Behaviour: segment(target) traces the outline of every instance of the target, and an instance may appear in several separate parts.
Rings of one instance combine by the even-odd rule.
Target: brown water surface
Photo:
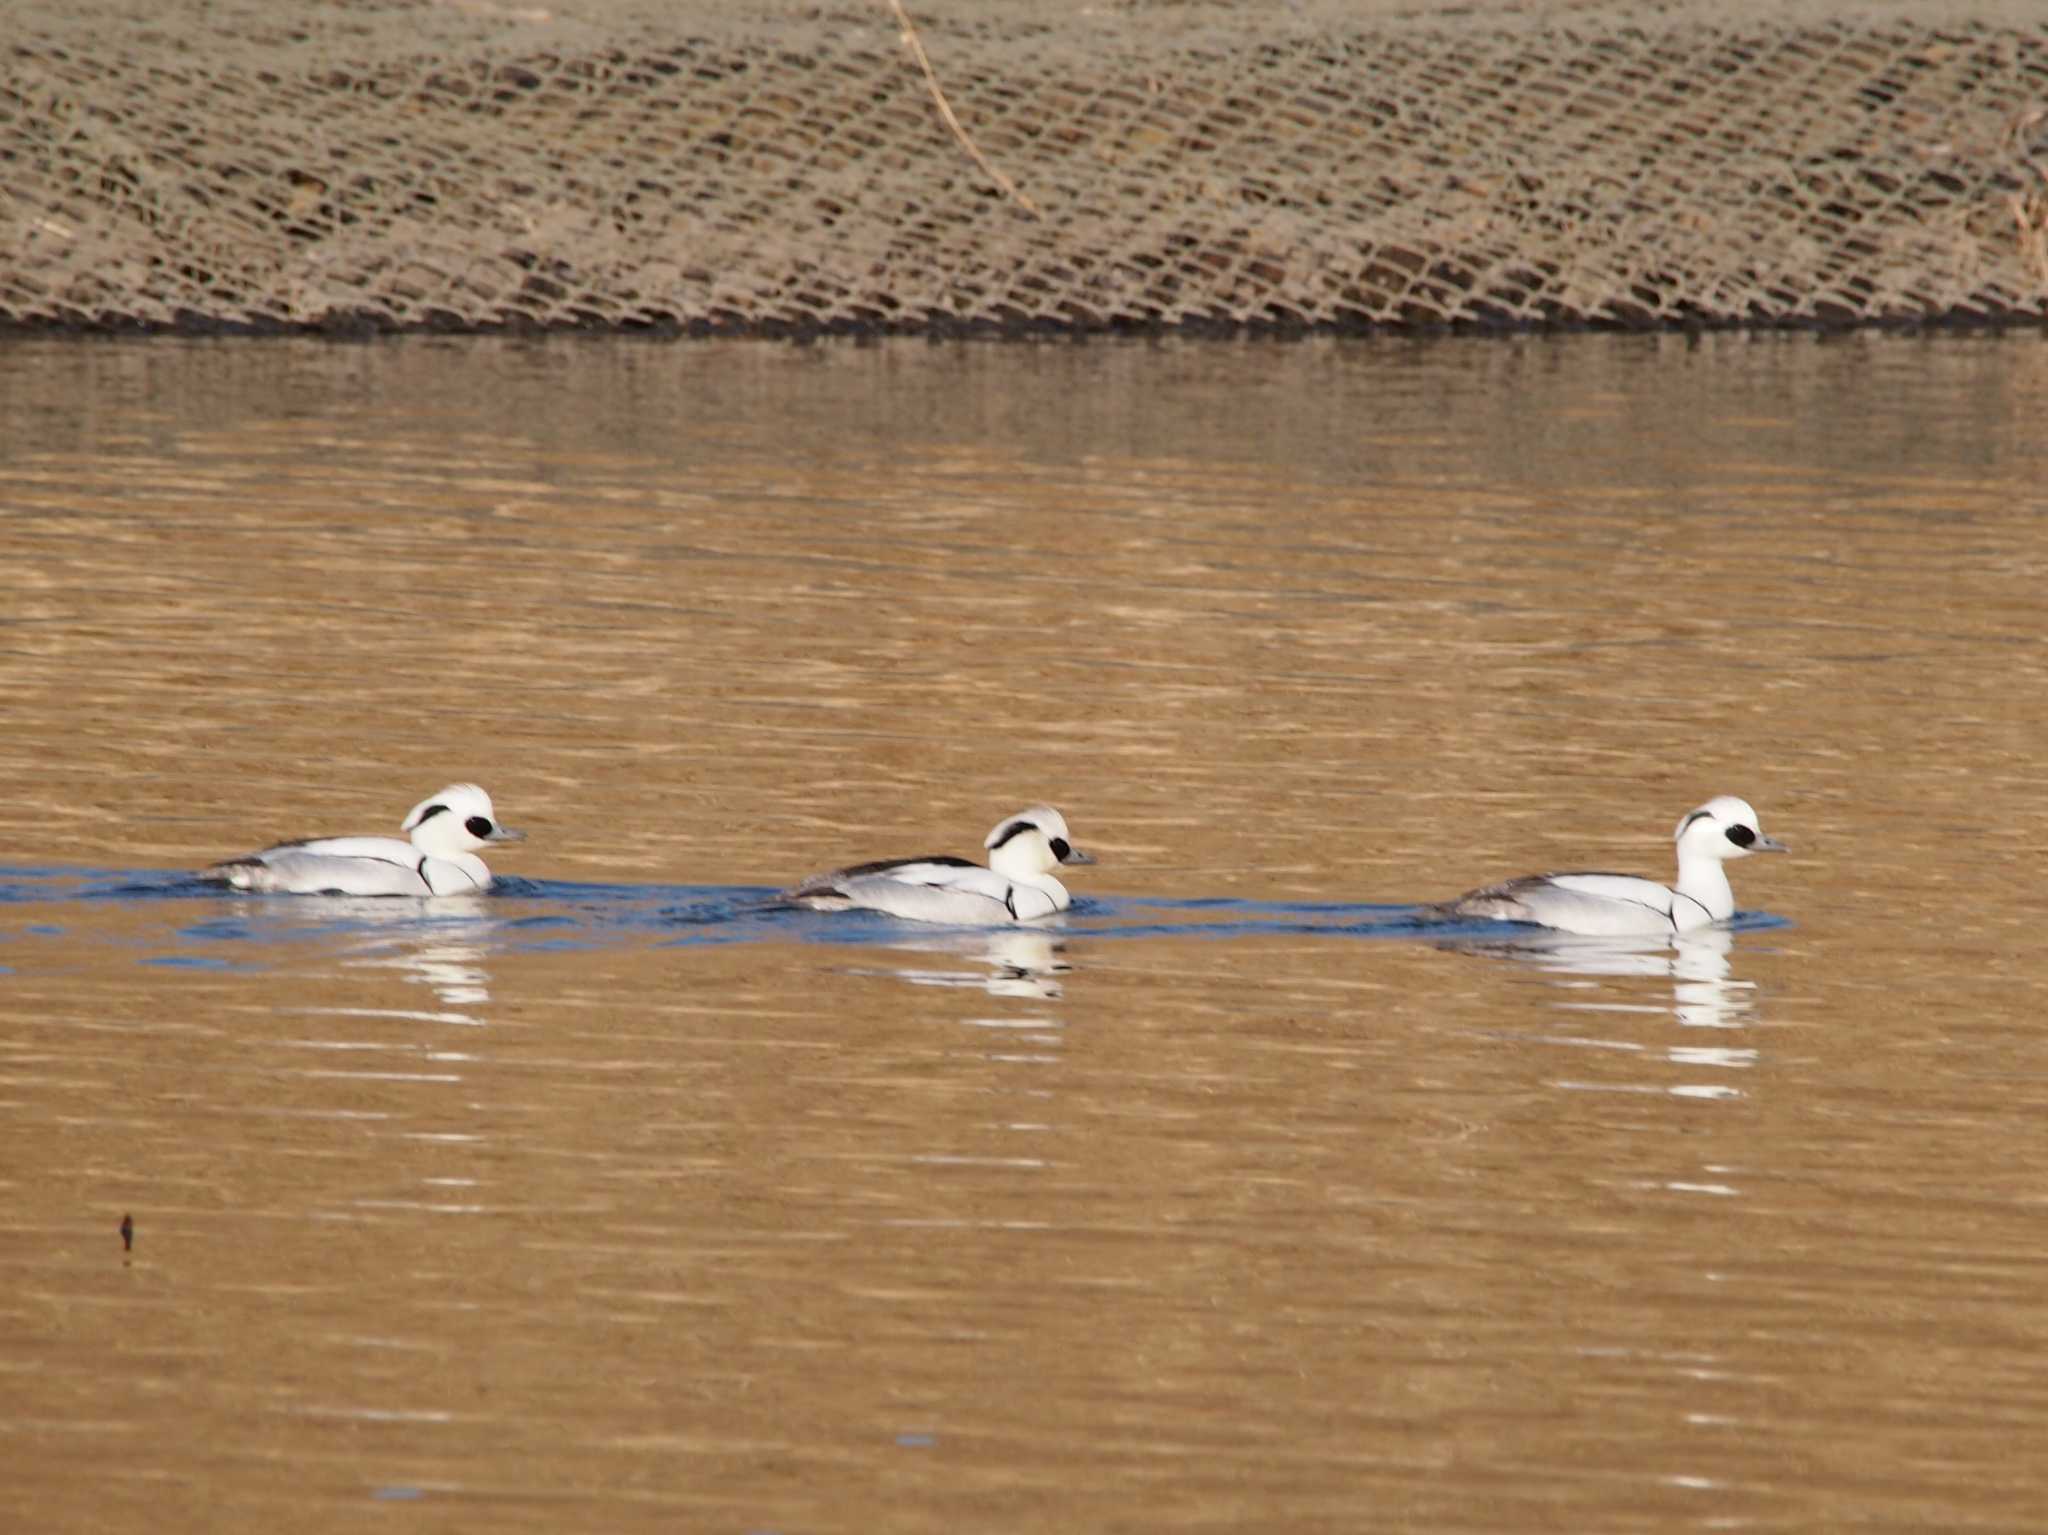
[[[2038,1529],[2048,1505],[2047,948],[2037,936],[2048,744],[2048,348],[2038,340],[1589,339],[1340,346],[825,348],[593,345],[12,345],[0,361],[0,1523],[35,1531],[351,1529],[389,1517],[440,1529],[812,1531]],[[1505,874],[1569,865],[1668,874],[1671,824],[1713,792],[1743,793],[1795,854],[1737,864],[1738,929],[1654,950],[1508,954],[1425,942],[1406,908]],[[998,815],[1043,797],[1099,856],[1064,930],[979,936],[759,909],[764,890],[855,857],[976,848]],[[490,899],[431,903],[227,898],[180,872],[291,834],[388,830],[422,794],[467,777],[528,833]]]

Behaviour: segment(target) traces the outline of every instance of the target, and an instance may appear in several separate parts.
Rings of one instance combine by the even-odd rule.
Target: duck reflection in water
[[[1065,957],[1065,941],[1057,934],[1029,929],[1005,929],[988,931],[908,935],[890,940],[888,948],[921,954],[950,955],[987,967],[975,970],[925,967],[853,970],[848,973],[891,977],[914,985],[981,989],[992,995],[1039,1000],[1059,999],[1063,994],[1062,977],[1074,968]]]
[[[1704,927],[1674,936],[1628,936],[1590,937],[1532,928],[1507,939],[1477,939],[1439,942],[1438,948],[1520,963],[1550,974],[1593,978],[1668,977],[1673,981],[1671,1010],[1686,1027],[1741,1028],[1755,1007],[1755,982],[1735,978],[1731,962],[1735,933],[1723,927]],[[1560,1008],[1610,1008],[1625,1004],[1559,1001]],[[1571,989],[1598,989],[1593,981],[1560,983]]]
[[[393,969],[408,983],[430,988],[443,1011],[414,1014],[422,1020],[479,1025],[486,1020],[464,1010],[489,1004],[491,977],[485,963],[494,937],[506,927],[505,920],[489,915],[493,902],[480,896],[438,897],[429,908],[416,903],[347,896],[302,896],[288,903],[250,902],[250,915],[263,923],[271,940],[287,938],[305,928],[346,941],[340,964],[347,969]]]

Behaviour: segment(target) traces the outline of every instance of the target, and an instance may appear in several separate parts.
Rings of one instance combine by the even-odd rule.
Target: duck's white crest
[[[1729,919],[1736,907],[1724,864],[1754,853],[1786,851],[1785,845],[1761,833],[1755,810],[1740,797],[1722,794],[1683,816],[1674,831],[1679,876],[1673,886],[1634,876],[1604,873],[1557,873],[1523,877],[1473,891],[1434,910],[1439,915],[1527,922],[1569,933],[1604,936],[1682,932]]]
[[[318,838],[287,842],[211,866],[200,875],[242,890],[275,893],[395,896],[466,895],[490,888],[493,875],[475,850],[490,844],[523,840],[524,834],[499,824],[490,796],[476,784],[452,784],[414,806],[400,826],[409,839],[381,836]]]
[[[783,894],[789,903],[817,910],[868,909],[915,920],[963,925],[989,925],[1029,921],[1067,910],[1072,898],[1051,872],[1061,865],[1093,864],[1093,857],[1074,846],[1064,817],[1050,805],[1035,805],[1000,820],[984,840],[990,856],[986,867],[958,857],[939,855],[866,863],[811,877]]]

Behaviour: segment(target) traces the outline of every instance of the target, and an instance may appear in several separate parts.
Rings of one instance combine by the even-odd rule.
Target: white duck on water
[[[963,925],[987,925],[1029,921],[1067,910],[1072,898],[1051,872],[1061,865],[1091,865],[1095,858],[1075,847],[1063,816],[1050,806],[1037,805],[1008,816],[991,830],[984,842],[990,856],[986,867],[958,857],[940,855],[866,863],[811,877],[782,895],[787,902],[815,910],[867,909],[915,920]]]
[[[1687,814],[1675,828],[1679,878],[1673,887],[1635,876],[1604,873],[1560,873],[1530,876],[1475,890],[1433,909],[1435,915],[1533,923],[1563,932],[1595,936],[1615,936],[1682,932],[1728,919],[1736,908],[1724,864],[1754,853],[1787,851],[1785,845],[1761,833],[1755,810],[1743,799],[1723,794]]]
[[[499,825],[489,794],[474,784],[453,784],[415,806],[400,826],[410,839],[385,836],[334,837],[287,842],[209,867],[200,876],[252,892],[418,897],[476,893],[490,888],[493,875],[475,850],[491,844],[523,840],[525,834]]]

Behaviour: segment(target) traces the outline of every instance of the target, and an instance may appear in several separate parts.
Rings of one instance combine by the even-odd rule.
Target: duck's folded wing
[[[1469,891],[1460,896],[1426,909],[1430,914],[1447,917],[1463,917],[1509,921],[1532,921],[1521,898],[1525,891],[1538,882],[1538,876],[1505,881]]]
[[[253,856],[262,857],[291,852],[328,857],[365,858],[416,866],[422,855],[409,841],[394,837],[367,835],[310,839],[279,844]]]
[[[1009,899],[1010,884],[998,878],[992,888],[983,888],[979,882],[963,881],[948,885],[912,884],[888,878],[854,882],[851,905],[910,920],[959,926],[1007,925],[1017,919]]]
[[[875,861],[811,876],[783,893],[783,899],[791,901],[829,901],[836,897],[843,899],[849,896],[848,886],[857,880],[892,879],[915,885],[944,886],[956,880],[963,871],[989,872],[966,859],[943,855],[931,855],[919,858]]]
[[[948,856],[869,863],[813,878],[786,893],[785,899],[817,909],[868,909],[914,920],[963,925],[1001,924],[1047,914],[1054,909],[1043,894],[968,860]]]
[[[1669,929],[1672,891],[1657,882],[1635,876],[1606,873],[1563,873],[1519,878],[1467,893],[1440,909],[1449,915],[1537,923],[1581,933],[1627,933]]]
[[[349,895],[420,895],[431,893],[420,873],[421,854],[407,842],[386,837],[344,837],[280,844],[243,858],[224,861],[203,871],[204,876],[244,890],[289,893],[333,893]]]
[[[1649,906],[1668,915],[1673,897],[1670,888],[1655,881],[1637,876],[1606,873],[1565,873],[1549,876],[1548,883],[1558,888],[1602,899],[1630,902]]]

